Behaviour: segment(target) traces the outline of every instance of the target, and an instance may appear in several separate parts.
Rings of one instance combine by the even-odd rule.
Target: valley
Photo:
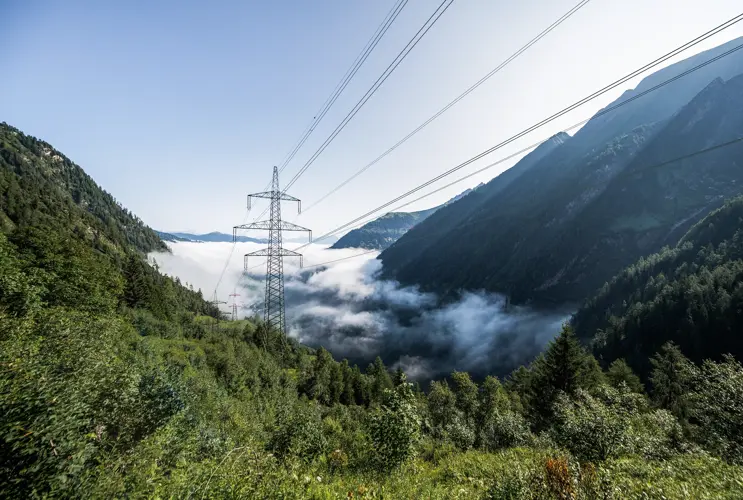
[[[702,17],[724,18],[725,6],[712,3],[696,10],[664,3],[676,18],[673,32],[662,23],[639,42],[623,38],[624,59],[585,61],[601,42],[592,28],[617,36],[659,15],[653,4],[626,5],[642,19],[582,0],[443,108],[437,103],[478,71],[478,59],[512,50],[506,24],[530,26],[537,18],[526,7],[441,3],[437,8],[395,0],[385,15],[376,5],[250,6],[178,7],[48,7],[53,16],[24,6],[0,9],[14,35],[0,34],[12,53],[0,107],[13,123],[0,122],[0,497],[12,499],[103,498],[255,498],[696,499],[743,499],[743,129],[743,13],[704,33]],[[592,117],[569,128],[548,118],[503,141],[503,136],[569,102],[574,90]],[[382,22],[318,112],[306,103],[318,100],[372,18],[384,14]],[[280,162],[267,166],[297,122],[312,119]],[[640,66],[599,101],[590,101],[610,87],[596,74]],[[651,53],[662,53],[692,26],[702,34],[652,63]],[[405,26],[416,33],[388,65],[382,64]],[[386,68],[353,106],[356,86]],[[380,88],[431,29],[407,66]],[[549,138],[517,153],[534,133]],[[516,157],[497,175],[488,169]],[[423,130],[457,104],[446,120]],[[315,209],[301,212],[305,194]]]

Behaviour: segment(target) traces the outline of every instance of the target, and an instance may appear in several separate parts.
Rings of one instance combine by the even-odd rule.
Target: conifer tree
[[[380,356],[377,356],[373,364],[370,364],[367,370],[367,374],[372,378],[371,383],[371,396],[374,401],[380,401],[383,393],[385,389],[392,389],[393,385],[392,380]]]
[[[535,427],[539,429],[547,425],[552,415],[552,406],[559,393],[563,392],[572,396],[578,388],[594,388],[600,381],[600,370],[595,360],[580,344],[571,326],[566,323],[559,334],[548,346],[543,356],[537,359],[532,366],[533,376],[529,397],[530,401],[529,405]]]
[[[651,360],[653,368],[650,379],[652,387],[651,395],[654,403],[659,407],[670,411],[685,425],[689,415],[689,394],[693,389],[693,380],[695,372],[695,367],[681,352],[678,346],[671,342],[666,342]]]
[[[633,392],[640,393],[644,393],[644,388],[640,378],[636,375],[625,361],[624,359],[617,359],[610,365],[606,374],[606,378],[611,385],[618,388],[623,382]]]

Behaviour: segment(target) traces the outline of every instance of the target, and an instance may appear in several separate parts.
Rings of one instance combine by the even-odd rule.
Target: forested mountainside
[[[729,201],[692,227],[675,247],[666,247],[659,253],[644,257],[621,272],[608,283],[575,314],[573,321],[578,335],[593,346],[594,353],[604,365],[623,357],[634,370],[645,377],[653,369],[648,357],[668,341],[674,341],[691,360],[720,359],[724,353],[731,353],[739,359],[743,356],[743,225],[743,196]]]
[[[19,223],[35,226],[54,223],[61,218],[69,228],[92,240],[97,248],[116,247],[121,250],[128,246],[132,246],[141,252],[168,249],[156,233],[114,199],[110,194],[103,190],[78,166],[50,145],[1,122],[0,127],[0,224],[7,231]]]
[[[406,232],[436,211],[437,207],[431,209],[415,212],[390,212],[356,229],[351,230],[330,247],[333,249],[348,248],[384,249],[388,247],[398,239]]]
[[[720,205],[723,197],[741,193],[741,170],[737,163],[741,150],[740,143],[656,168],[647,168],[743,135],[741,88],[743,84],[740,75],[725,81],[714,77],[699,86],[699,74],[726,75],[743,69],[743,51],[739,51],[692,74],[697,76],[687,82],[684,78],[590,122],[572,138],[563,137],[559,144],[531,165],[529,156],[482,188],[481,192],[497,191],[479,203],[472,199],[450,205],[414,228],[381,254],[386,276],[444,294],[466,289],[481,289],[509,294],[514,302],[562,303],[582,301],[620,270],[644,254],[655,252],[665,244],[674,244],[689,226]],[[637,88],[617,101],[627,98],[724,50],[727,45],[669,67],[643,80]],[[500,178],[515,168],[517,172],[504,188]],[[684,102],[683,98],[692,88],[697,92]],[[673,94],[676,85],[684,88]]]
[[[414,226],[429,217],[439,209],[463,198],[479,189],[483,183],[473,188],[468,189],[449,200],[443,204],[430,209],[414,212],[390,212],[362,226],[347,233],[331,246],[332,249],[349,248],[384,249],[388,247]]]
[[[364,370],[334,360],[324,348],[313,351],[282,338],[256,320],[216,321],[220,313],[197,292],[148,264],[135,244],[117,240],[116,226],[101,226],[97,238],[82,229],[90,216],[85,207],[69,202],[63,210],[49,211],[45,199],[63,198],[56,183],[33,185],[22,178],[36,175],[32,169],[19,169],[14,187],[22,197],[41,196],[18,210],[7,210],[0,238],[0,490],[5,498],[521,498],[529,499],[736,498],[743,496],[743,365],[731,358],[694,365],[672,344],[665,344],[652,356],[650,376],[641,381],[621,359],[603,370],[567,324],[539,358],[502,381],[490,376],[478,384],[462,371],[427,386],[426,394],[399,370],[391,372],[379,358]],[[729,238],[731,222],[743,215],[739,204],[732,204],[691,231],[686,238],[715,245]],[[3,184],[0,193],[6,200],[11,185]]]

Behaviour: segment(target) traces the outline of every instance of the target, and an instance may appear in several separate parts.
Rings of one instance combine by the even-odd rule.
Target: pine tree
[[[548,424],[552,414],[552,405],[561,391],[569,395],[574,394],[578,388],[590,388],[596,385],[600,379],[600,370],[594,358],[586,352],[579,342],[571,326],[566,323],[557,337],[550,343],[543,356],[533,363],[533,377],[529,399],[529,409],[532,414],[534,424],[537,429],[542,428]]]
[[[357,403],[356,399],[354,379],[354,370],[349,365],[348,360],[344,359],[340,365],[342,374],[343,388],[340,398],[340,402],[345,405],[353,405]]]
[[[332,398],[331,390],[332,364],[335,362],[329,352],[322,347],[317,352],[316,357],[312,366],[310,379],[308,385],[308,393],[311,399],[315,399],[321,403],[327,405],[331,404]]]
[[[405,373],[403,372],[402,368],[398,367],[395,372],[393,376],[393,382],[394,386],[398,386],[400,385],[406,381]]]
[[[689,406],[688,395],[693,389],[693,380],[695,372],[695,367],[681,352],[678,346],[671,342],[666,342],[651,360],[653,368],[650,379],[652,387],[651,395],[654,403],[659,407],[671,411],[679,420],[682,424],[686,423],[689,415]]]
[[[644,389],[643,385],[639,377],[631,369],[624,359],[617,359],[610,365],[606,374],[606,377],[611,385],[618,388],[623,382],[632,391],[638,393],[643,393]]]
[[[367,374],[372,378],[371,383],[371,398],[375,401],[381,401],[381,398],[385,389],[392,389],[393,385],[392,380],[381,358],[377,356],[373,364],[370,364],[367,370]]]
[[[343,370],[341,364],[332,360],[330,367],[329,402],[330,406],[339,403],[344,389]]]

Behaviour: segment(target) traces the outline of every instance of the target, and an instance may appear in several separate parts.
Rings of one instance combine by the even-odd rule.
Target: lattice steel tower
[[[284,193],[279,189],[278,170],[274,165],[273,172],[273,178],[271,191],[247,195],[248,210],[251,206],[251,198],[265,198],[271,200],[270,209],[270,220],[241,225],[233,227],[233,239],[237,241],[237,231],[241,229],[252,230],[269,230],[268,248],[249,253],[244,255],[244,268],[248,270],[248,257],[259,256],[267,256],[266,284],[264,310],[264,321],[268,327],[286,333],[284,290],[283,257],[288,256],[300,257],[300,268],[302,264],[302,254],[283,248],[282,243],[282,231],[308,231],[310,243],[312,239],[312,230],[281,220],[281,201],[296,201],[298,205],[298,213],[302,213],[300,200]]]

